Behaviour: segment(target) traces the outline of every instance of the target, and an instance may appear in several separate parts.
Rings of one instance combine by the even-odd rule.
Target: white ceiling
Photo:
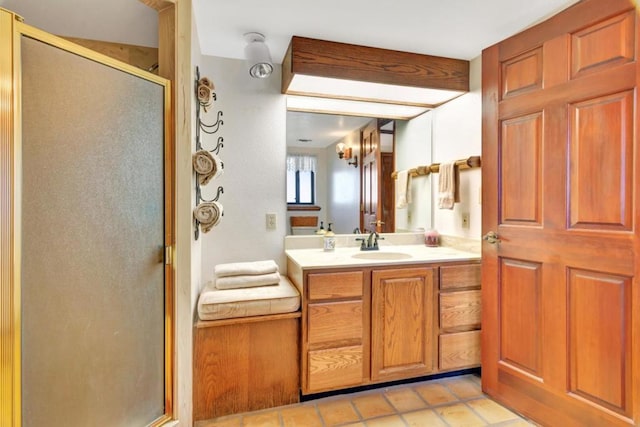
[[[479,55],[482,49],[514,34],[529,26],[566,8],[578,0],[395,0],[385,5],[374,4],[369,0],[193,0],[194,13],[202,54],[232,58],[243,58],[244,42],[242,35],[247,32],[256,31],[263,33],[270,48],[274,62],[280,64],[292,35],[470,60]],[[157,13],[137,0],[0,0],[0,6],[22,15],[27,23],[59,35],[157,47]]]
[[[308,113],[288,111],[286,123],[287,146],[292,147],[323,148],[336,142],[356,129],[361,128],[373,119],[369,118]],[[309,139],[312,141],[298,141],[298,139]]]
[[[7,9],[22,16],[27,24],[34,26],[56,35],[106,41],[152,47],[157,47],[157,12],[137,0],[0,0],[0,7]]]
[[[256,31],[265,35],[274,62],[281,63],[290,39],[294,35],[382,48],[463,59],[471,59],[479,55],[483,49],[518,32],[534,23],[554,14],[576,2],[576,0],[398,0],[382,3],[360,0],[192,0],[202,53],[208,55],[235,58],[243,58],[244,41],[242,35],[247,32]]]
[[[247,32],[256,31],[264,34],[275,64],[281,62],[291,37],[295,35],[382,48],[463,59],[471,59],[480,55],[483,49],[520,31],[554,14],[576,2],[578,0],[394,0],[383,5],[364,0],[193,0],[195,21],[202,53],[206,55],[243,59],[245,42],[242,35]],[[136,0],[0,0],[0,6],[22,15],[27,23],[57,35],[67,36],[155,47],[157,43],[157,12]],[[342,131],[346,133],[361,126],[366,119],[357,120],[344,116],[309,115],[288,113],[287,124],[288,142],[295,145],[298,138],[313,139],[312,147],[335,143],[341,137],[331,132]]]

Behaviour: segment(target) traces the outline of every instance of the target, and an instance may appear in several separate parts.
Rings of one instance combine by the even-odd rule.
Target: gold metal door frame
[[[28,37],[157,84],[164,87],[164,150],[165,244],[168,248],[165,271],[165,414],[149,425],[158,426],[174,419],[174,396],[175,368],[174,353],[175,345],[174,284],[175,270],[172,261],[175,235],[174,228],[173,148],[173,117],[170,81],[70,42],[23,23],[21,17],[0,7],[0,426],[21,427],[21,265],[21,150],[22,139],[21,94],[21,56],[20,41],[22,36]]]

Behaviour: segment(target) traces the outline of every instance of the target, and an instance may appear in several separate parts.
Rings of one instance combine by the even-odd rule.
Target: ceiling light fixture
[[[268,47],[265,43],[265,37],[263,34],[255,32],[250,32],[243,35],[247,44],[245,47],[245,56],[249,66],[249,73],[252,78],[265,78],[271,75],[273,68],[271,56]]]
[[[405,120],[413,118],[431,109],[426,107],[360,101],[350,100],[288,95],[286,102],[288,111],[310,112],[351,116]]]
[[[282,93],[286,94],[354,101],[421,107],[423,112],[427,109],[436,107],[469,91],[469,61],[333,42],[293,36],[283,62],[282,83]]]

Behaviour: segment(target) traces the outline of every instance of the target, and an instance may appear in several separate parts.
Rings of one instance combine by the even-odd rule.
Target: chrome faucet
[[[377,250],[377,242],[379,235],[376,231],[372,231],[369,235],[367,241],[367,247],[371,248],[375,246]]]

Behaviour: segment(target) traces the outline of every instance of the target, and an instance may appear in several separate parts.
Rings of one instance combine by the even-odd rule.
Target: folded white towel
[[[441,163],[439,167],[439,183],[438,206],[441,209],[453,209],[454,205],[458,198],[457,193],[457,170],[455,166],[455,162],[447,162],[445,163]]]
[[[408,170],[403,170],[398,172],[397,176],[396,185],[397,200],[396,209],[404,209],[412,202],[411,197],[411,175]]]
[[[264,261],[243,262],[219,264],[214,267],[214,272],[217,277],[223,277],[247,275],[260,275],[278,272],[278,266],[274,260],[262,260]]]
[[[278,272],[274,273],[259,275],[248,275],[224,277],[215,277],[215,287],[218,289],[233,289],[264,286],[279,284],[280,276]]]

